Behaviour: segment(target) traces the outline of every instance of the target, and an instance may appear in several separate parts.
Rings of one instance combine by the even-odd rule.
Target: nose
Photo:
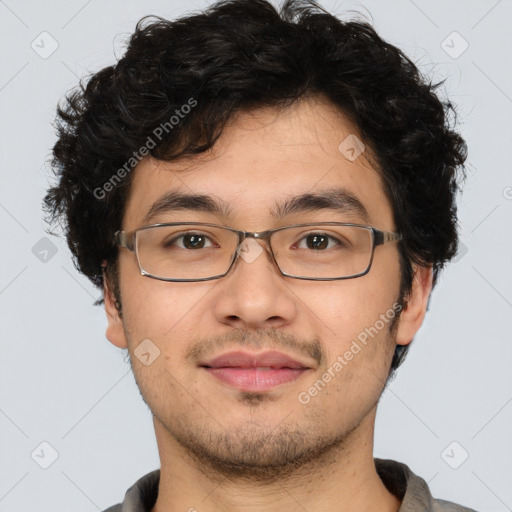
[[[253,238],[246,238],[237,250],[237,259],[230,271],[219,284],[214,309],[215,316],[220,323],[237,328],[248,329],[260,329],[282,327],[292,322],[297,314],[297,307],[294,295],[273,260],[268,248],[263,240],[259,241]]]

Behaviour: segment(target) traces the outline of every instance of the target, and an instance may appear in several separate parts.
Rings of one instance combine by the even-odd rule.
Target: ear
[[[110,287],[109,281],[104,270],[103,271],[103,277],[104,289],[103,289],[105,308],[107,319],[106,337],[112,344],[120,348],[128,348],[123,325],[123,322],[115,305],[115,297]]]
[[[407,345],[411,343],[415,335],[421,326],[425,316],[429,297],[432,289],[433,275],[432,266],[423,266],[413,265],[414,277],[411,291],[405,298],[407,303],[401,313],[395,342],[399,345]]]

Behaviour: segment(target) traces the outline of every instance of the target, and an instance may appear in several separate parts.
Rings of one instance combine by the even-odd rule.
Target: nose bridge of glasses
[[[268,230],[260,232],[249,232],[245,231],[241,232],[242,236],[243,239],[250,238],[252,238],[262,240],[268,240],[269,237],[272,231]]]
[[[268,259],[275,264],[275,257],[270,242],[270,236],[272,233],[271,229],[266,231],[258,232],[240,231],[238,232],[239,236],[238,245],[236,251],[236,260],[240,256],[248,263],[252,263],[260,253],[259,249],[256,249],[258,245],[261,249],[262,253],[264,249]],[[244,244],[247,244],[247,239],[252,239],[256,241],[257,245],[256,247],[252,247],[247,245],[244,248]],[[264,244],[259,243],[260,241]]]

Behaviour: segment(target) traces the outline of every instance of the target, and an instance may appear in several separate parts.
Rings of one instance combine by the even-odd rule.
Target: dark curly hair
[[[145,17],[139,21],[122,58],[114,65],[102,69],[69,93],[57,110],[58,139],[53,149],[52,168],[59,181],[46,194],[44,206],[49,224],[61,221],[77,269],[101,288],[106,277],[120,306],[117,269],[117,250],[112,234],[120,228],[133,174],[128,171],[137,163],[138,148],[149,147],[158,126],[166,126],[148,153],[159,160],[171,160],[204,152],[214,146],[226,123],[237,111],[269,106],[285,108],[304,97],[319,94],[327,98],[357,124],[364,143],[371,149],[393,209],[396,228],[404,236],[399,245],[402,272],[401,298],[411,289],[413,276],[412,263],[433,266],[434,283],[445,262],[452,258],[457,251],[456,198],[467,150],[462,137],[454,131],[455,110],[451,103],[439,99],[435,92],[440,84],[431,84],[399,49],[381,39],[367,22],[338,20],[313,1],[286,0],[279,12],[267,0],[221,0],[202,12],[172,21],[157,17]],[[192,100],[195,104],[175,126],[168,121]],[[392,371],[401,363],[408,348],[398,346],[392,364]],[[102,270],[102,260],[107,260],[106,274]]]

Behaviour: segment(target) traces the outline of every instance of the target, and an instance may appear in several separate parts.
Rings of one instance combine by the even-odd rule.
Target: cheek
[[[186,319],[192,318],[201,306],[202,301],[207,295],[206,286],[199,286],[195,283],[176,283],[160,281],[142,276],[138,274],[122,282],[122,297],[125,329],[129,334],[133,344],[147,338],[154,340],[158,344],[178,332],[181,338],[186,329],[190,329],[198,325]]]
[[[359,278],[337,282],[327,282],[313,290],[304,290],[298,293],[316,321],[325,340],[338,340],[343,348],[343,340],[349,340],[357,337],[362,332],[378,323],[377,327],[382,330],[381,314],[386,317],[385,323],[389,324],[389,318],[394,316],[393,306],[398,296],[399,289],[398,282],[398,271],[391,277],[385,276],[377,281],[374,276],[367,275]],[[325,343],[329,346],[333,345]]]
[[[326,354],[326,362],[320,373],[330,380],[324,398],[351,390],[352,394],[339,403],[339,407],[345,407],[358,397],[362,399],[361,393],[367,393],[366,403],[379,395],[386,379],[395,343],[389,332],[397,313],[394,307],[399,291],[399,265],[390,260],[386,265],[376,265],[368,275],[359,278],[343,281],[322,283],[322,287],[298,294],[314,314],[308,314],[316,323]]]

